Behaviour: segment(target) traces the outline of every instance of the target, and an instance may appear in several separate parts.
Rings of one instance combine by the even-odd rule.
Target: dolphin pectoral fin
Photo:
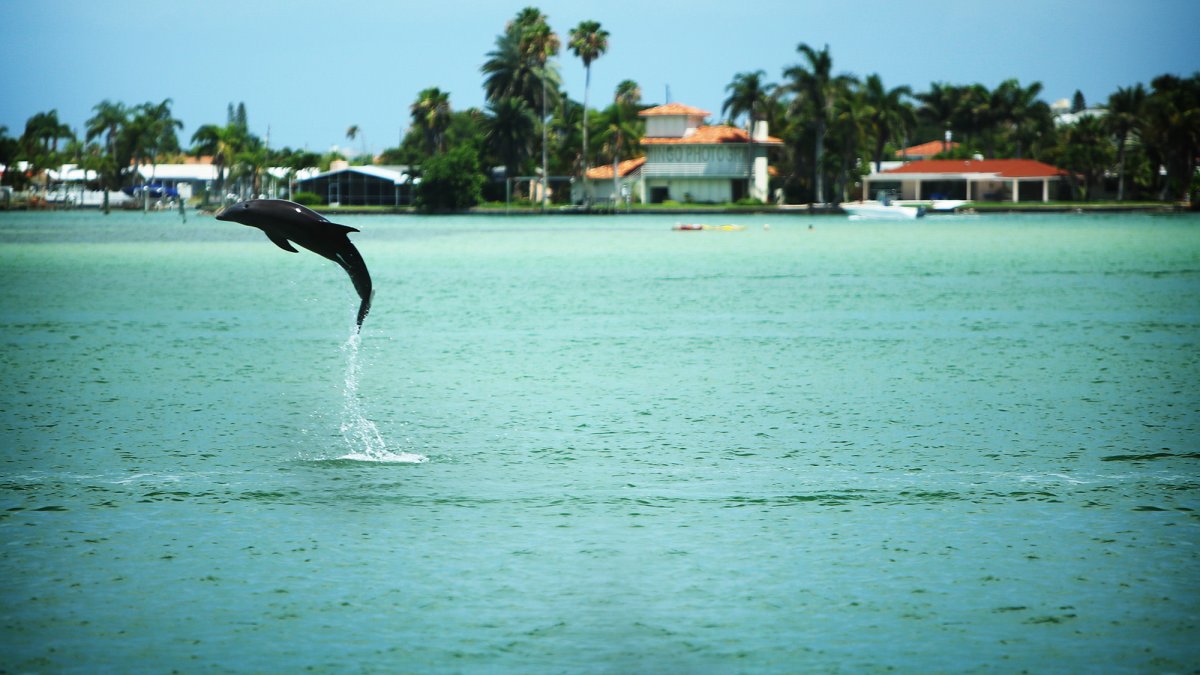
[[[267,237],[274,243],[283,250],[295,253],[298,252],[287,239],[281,236],[264,230]]]

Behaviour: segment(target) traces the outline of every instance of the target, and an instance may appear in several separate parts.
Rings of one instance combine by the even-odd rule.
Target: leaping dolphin
[[[285,251],[298,252],[291,243],[311,251],[340,265],[348,274],[361,300],[357,316],[357,326],[359,331],[369,310],[373,293],[371,279],[364,261],[346,234],[360,230],[332,222],[309,208],[287,200],[269,199],[258,199],[240,202],[229,206],[216,215],[217,220],[236,222],[261,229],[270,240]]]

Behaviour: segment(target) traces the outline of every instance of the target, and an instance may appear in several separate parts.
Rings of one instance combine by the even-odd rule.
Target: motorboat
[[[964,200],[957,200],[935,199],[931,203],[929,209],[934,212],[953,212],[971,202]]]
[[[865,201],[854,203],[844,203],[839,206],[854,220],[912,220],[924,216],[925,212],[925,206],[907,206],[894,203],[887,193],[881,192],[876,201]]]

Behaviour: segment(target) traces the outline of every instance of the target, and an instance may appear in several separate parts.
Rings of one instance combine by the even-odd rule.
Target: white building
[[[709,112],[681,104],[672,103],[641,111],[639,115],[646,120],[646,132],[642,142],[646,152],[645,163],[640,167],[637,193],[643,203],[659,203],[669,200],[685,203],[726,203],[748,198],[763,202],[768,200],[768,149],[783,145],[780,139],[767,136],[767,123],[760,121],[755,124],[753,138],[745,130],[725,125],[710,126],[703,123]]]

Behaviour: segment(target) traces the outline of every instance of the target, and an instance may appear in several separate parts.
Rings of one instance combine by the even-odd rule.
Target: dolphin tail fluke
[[[347,240],[344,250],[336,254],[336,260],[347,272],[361,300],[357,316],[357,325],[360,332],[363,321],[370,309],[373,293],[372,281],[364,261],[354,245]]]
[[[371,301],[373,297],[373,291],[372,291],[362,299],[359,310],[358,311],[356,324],[358,332],[361,332],[361,328],[364,320],[370,309]]]

